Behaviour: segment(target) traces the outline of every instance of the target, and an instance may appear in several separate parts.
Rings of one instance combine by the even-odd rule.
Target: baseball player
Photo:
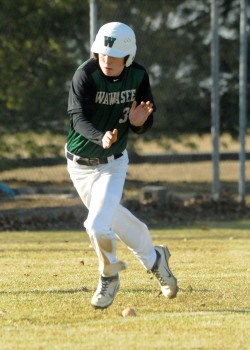
[[[126,149],[129,130],[138,134],[142,134],[152,127],[153,121],[154,104],[147,72],[143,67],[134,61],[136,50],[136,41],[134,31],[124,23],[112,22],[104,25],[99,30],[91,49],[93,57],[82,64],[75,72],[69,92],[68,109],[70,120],[70,128],[65,149],[68,170],[71,179],[83,203],[88,209],[88,214],[84,225],[98,258],[100,275],[98,285],[91,301],[92,307],[103,309],[111,305],[119,288],[119,273],[127,268],[127,264],[117,258],[116,243],[117,236],[139,260],[146,270],[153,273],[159,282],[163,296],[174,299],[178,292],[177,281],[170,269],[168,263],[170,255],[168,249],[162,246],[153,246],[151,236],[147,226],[120,204],[128,165],[128,155]]]

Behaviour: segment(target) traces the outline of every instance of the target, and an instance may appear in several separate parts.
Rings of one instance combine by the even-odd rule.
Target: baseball
[[[127,307],[122,311],[122,315],[123,317],[136,316],[136,314],[135,310],[129,307]]]

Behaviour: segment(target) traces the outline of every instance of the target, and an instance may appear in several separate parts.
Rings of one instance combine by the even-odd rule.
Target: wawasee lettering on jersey
[[[95,103],[102,104],[111,105],[115,104],[119,104],[127,102],[133,102],[135,99],[136,90],[134,89],[130,90],[129,90],[113,92],[98,91],[96,95],[95,102]]]

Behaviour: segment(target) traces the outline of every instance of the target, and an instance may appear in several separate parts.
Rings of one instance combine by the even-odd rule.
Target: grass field
[[[249,221],[202,223],[194,227],[152,231],[154,244],[167,244],[172,254],[170,265],[179,282],[180,291],[176,299],[168,300],[159,294],[158,282],[149,274],[145,272],[140,264],[120,241],[118,245],[118,256],[129,263],[129,269],[121,273],[121,285],[120,290],[112,306],[104,311],[91,309],[90,300],[97,284],[98,277],[96,256],[89,244],[88,238],[84,232],[0,232],[0,277],[1,281],[0,326],[0,350],[37,349],[41,350],[116,349],[217,349],[250,349],[250,244]],[[136,313],[135,317],[122,318],[121,311],[128,306],[132,307]]]
[[[116,350],[166,349],[183,350],[187,349],[208,350],[250,350],[250,220],[231,222],[211,221],[197,223],[184,228],[177,226],[168,229],[152,230],[154,244],[167,244],[172,254],[170,265],[178,280],[180,290],[176,299],[168,300],[159,294],[159,288],[156,280],[148,274],[122,243],[118,241],[118,257],[129,263],[129,269],[121,273],[121,285],[120,290],[112,306],[104,311],[91,309],[90,301],[98,282],[97,259],[84,232],[76,231],[2,231],[0,226],[0,350]],[[20,190],[21,195],[0,201],[0,212],[15,209],[24,214],[30,208],[45,208],[49,211],[58,206],[68,208],[80,203],[78,197],[67,195],[73,190],[65,165],[30,168],[22,167],[1,171],[1,180],[14,189]],[[178,164],[130,164],[125,191],[125,199],[140,196],[142,186],[146,183],[164,185],[168,191],[180,194],[211,194],[212,166],[211,162]],[[180,144],[167,145],[164,138],[161,143],[136,144],[139,153],[155,152],[160,153],[169,149],[176,152],[184,152],[189,149],[205,152],[211,151],[210,138],[189,137]],[[222,193],[231,194],[236,197],[238,193],[239,161],[223,161],[220,169]],[[55,146],[59,155],[63,154],[64,138],[54,139],[50,150],[44,140],[37,136],[40,144],[30,148],[37,154],[49,156]],[[13,138],[9,151],[19,150],[13,157],[30,156],[27,150],[16,146],[30,141],[29,134]],[[239,143],[227,137],[222,140],[222,151],[238,151]],[[128,306],[135,310],[136,317],[123,318],[120,312]],[[246,161],[246,179],[250,179],[250,162]],[[248,181],[246,203],[250,202]]]

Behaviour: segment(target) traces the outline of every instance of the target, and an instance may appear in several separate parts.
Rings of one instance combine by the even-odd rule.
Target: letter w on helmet
[[[109,36],[104,36],[104,45],[106,46],[113,47],[114,41],[115,43],[116,38],[108,37]]]

